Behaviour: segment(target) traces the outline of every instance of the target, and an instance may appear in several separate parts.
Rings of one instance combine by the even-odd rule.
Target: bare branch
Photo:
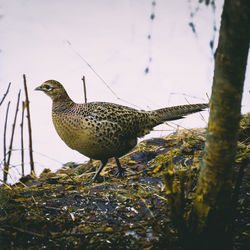
[[[9,91],[9,90],[11,83],[11,81],[8,85],[7,89],[0,103],[0,107],[6,97]]]
[[[23,77],[24,81],[24,86],[26,98],[26,102],[25,100],[27,111],[28,126],[29,138],[29,149],[30,161],[31,173],[34,172],[34,163],[33,156],[32,139],[32,135],[31,122],[30,113],[29,102],[27,86],[26,81],[26,77],[24,73]]]
[[[6,131],[7,127],[8,115],[10,103],[10,102],[9,100],[7,107],[5,119],[4,130],[3,142],[4,152],[3,151],[4,155],[3,161],[4,163],[4,167],[6,164]]]
[[[83,83],[84,91],[84,96],[85,104],[87,104],[87,99],[86,86],[85,81],[85,77],[84,75],[82,79]]]
[[[21,159],[22,163],[21,161],[22,167],[22,177],[24,177],[24,148],[23,133],[23,125],[24,115],[25,107],[25,103],[23,100],[22,105],[22,116],[20,125],[21,129]]]
[[[21,90],[19,90],[17,101],[15,114],[14,119],[14,121],[12,127],[12,132],[9,146],[8,157],[7,161],[4,167],[4,180],[5,184],[7,182],[7,178],[8,174],[10,161],[11,157],[13,141],[14,137],[16,121],[17,117],[19,104],[20,98]]]

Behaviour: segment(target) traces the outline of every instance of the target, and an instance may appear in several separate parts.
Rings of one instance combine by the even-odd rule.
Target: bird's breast
[[[93,120],[91,122],[85,117],[79,117],[79,115],[60,113],[59,114],[54,112],[52,115],[54,125],[56,130],[58,134],[65,143],[71,148],[79,152],[84,155],[94,159],[107,159],[114,156],[119,157],[123,155],[133,148],[136,144],[138,138],[134,137],[130,138],[131,137],[121,139],[120,137],[123,133],[116,133],[112,131],[112,127],[109,128],[105,123],[101,123]],[[117,132],[117,127],[113,127],[116,128]]]
[[[63,113],[65,114],[60,114],[52,113],[53,123],[58,134],[61,138],[70,148],[78,150],[76,149],[80,146],[83,147],[87,147],[89,143],[90,138],[90,132],[87,128],[84,122],[81,118],[78,117],[71,114],[70,115]]]

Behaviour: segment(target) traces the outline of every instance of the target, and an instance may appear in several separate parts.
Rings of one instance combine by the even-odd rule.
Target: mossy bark
[[[189,229],[191,233],[193,245],[195,238],[199,249],[229,249],[231,240],[230,229],[232,214],[231,207],[232,179],[232,167],[234,162],[240,116],[242,94],[249,48],[250,34],[250,0],[225,0],[222,16],[218,47],[215,56],[215,65],[212,94],[210,104],[210,112],[205,150],[195,198],[192,210],[189,217]]]

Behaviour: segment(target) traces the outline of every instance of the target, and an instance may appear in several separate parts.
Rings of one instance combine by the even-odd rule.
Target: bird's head
[[[54,101],[62,99],[64,99],[64,100],[68,98],[68,96],[62,84],[55,80],[49,80],[45,82],[40,86],[34,89],[42,91],[50,97]]]

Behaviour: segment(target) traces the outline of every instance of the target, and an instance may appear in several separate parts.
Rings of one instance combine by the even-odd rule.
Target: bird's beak
[[[37,87],[33,90],[38,90],[43,91],[43,90],[41,86]]]

